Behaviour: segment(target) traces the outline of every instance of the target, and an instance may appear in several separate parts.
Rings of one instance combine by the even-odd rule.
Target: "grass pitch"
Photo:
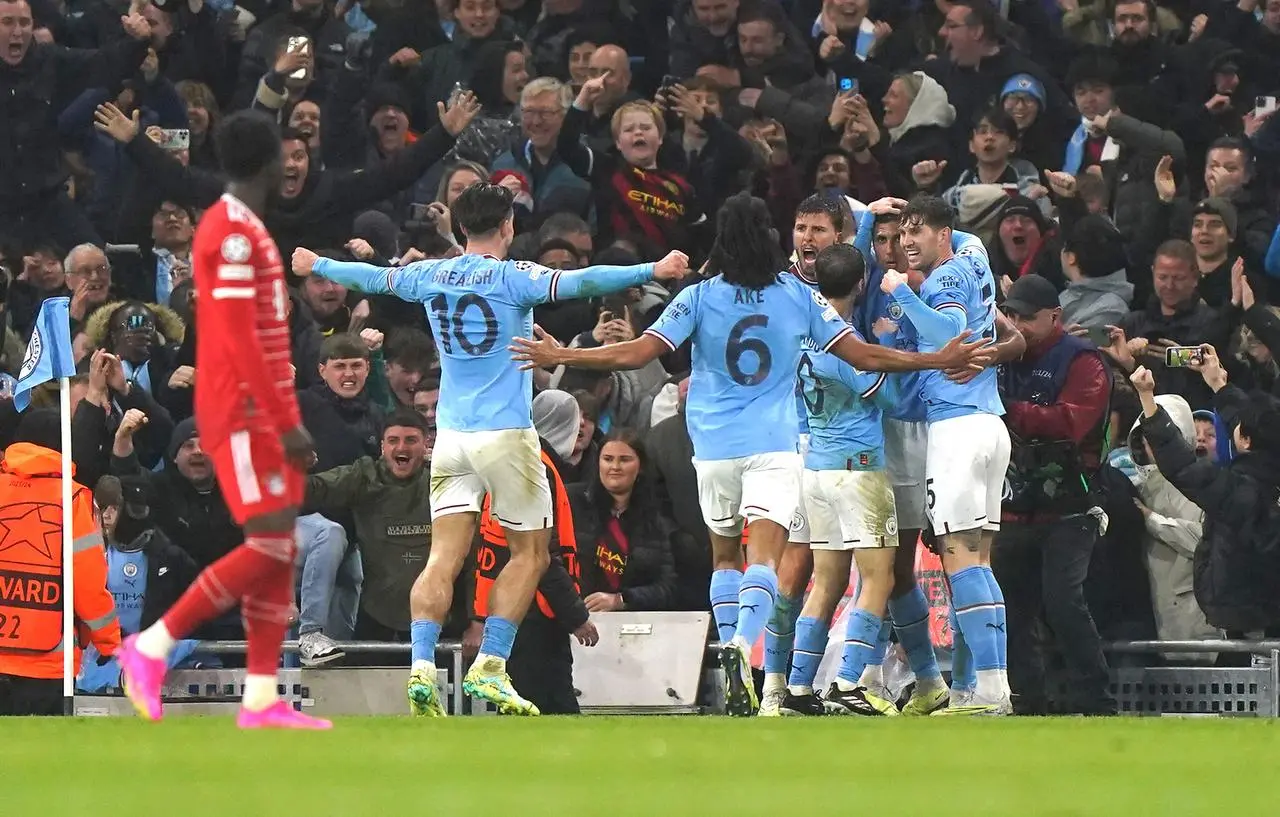
[[[121,814],[137,817],[329,817],[590,815],[594,817],[724,817],[847,814],[1055,817],[1059,815],[1197,815],[1273,813],[1280,798],[1274,772],[1280,764],[1280,722],[1250,719],[866,719],[744,720],[704,717],[458,718],[436,721],[387,718],[342,718],[330,733],[239,733],[229,718],[175,718],[157,725],[130,719],[0,719],[0,815]]]

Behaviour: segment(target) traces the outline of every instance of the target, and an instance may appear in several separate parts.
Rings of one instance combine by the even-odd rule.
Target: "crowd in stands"
[[[300,245],[330,257],[392,266],[461,252],[448,207],[463,188],[483,179],[511,188],[518,208],[512,256],[560,269],[655,260],[676,248],[702,263],[722,201],[745,190],[765,200],[787,253],[798,203],[814,192],[837,201],[844,216],[829,226],[850,242],[871,201],[933,192],[953,205],[959,226],[985,240],[1001,290],[1034,273],[1058,291],[1065,328],[1099,346],[1112,374],[1110,449],[1100,467],[1109,486],[1108,531],[1093,552],[1087,587],[1090,611],[1103,638],[1200,639],[1259,630],[1257,617],[1223,615],[1233,597],[1275,612],[1280,575],[1212,569],[1203,551],[1234,546],[1206,495],[1186,496],[1153,467],[1130,374],[1141,365],[1153,371],[1156,401],[1200,457],[1226,465],[1234,449],[1208,374],[1165,365],[1168,347],[1212,344],[1225,378],[1249,391],[1255,408],[1280,395],[1280,312],[1268,300],[1280,287],[1280,115],[1280,0],[474,0],[0,0],[0,236],[4,393],[10,390],[42,300],[67,295],[80,374],[73,380],[73,451],[78,481],[93,488],[110,550],[111,582],[126,633],[150,624],[197,573],[244,539],[228,513],[192,417],[196,333],[190,258],[193,229],[224,188],[210,131],[228,111],[255,107],[280,122],[286,176],[264,219],[285,259]],[[430,553],[429,472],[439,386],[434,315],[388,296],[362,296],[315,275],[294,283],[287,298],[300,406],[318,450],[299,527],[298,632],[304,665],[346,660],[337,641],[407,641],[409,589]],[[636,372],[538,371],[534,421],[555,457],[572,505],[579,591],[588,611],[709,610],[710,545],[700,514],[683,407],[690,358],[682,349]],[[563,343],[589,346],[631,340],[654,320],[673,293],[654,283],[616,296],[539,307],[536,321]],[[464,570],[445,638],[472,632],[477,570]],[[441,113],[465,90],[483,106],[473,120]],[[199,632],[200,638],[242,638],[238,617]],[[9,400],[0,404],[0,442],[10,439],[19,417]],[[57,405],[56,383],[37,393],[34,407]],[[181,661],[215,660],[186,650]]]

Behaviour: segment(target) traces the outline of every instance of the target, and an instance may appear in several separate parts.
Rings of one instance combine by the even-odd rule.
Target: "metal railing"
[[[1112,668],[1111,686],[1123,712],[1129,714],[1250,714],[1260,716],[1280,717],[1280,640],[1207,640],[1203,641],[1121,641],[1104,644],[1105,651],[1114,654],[1250,654],[1268,659],[1253,667],[1166,666]],[[452,687],[449,705],[454,714],[464,713],[464,697],[458,688],[466,668],[460,641],[445,641],[437,646],[438,663],[443,675],[447,666],[451,671]],[[349,641],[336,644],[349,655],[385,653],[409,655],[411,644],[400,642]],[[244,653],[248,644],[241,641],[200,642],[198,651],[210,654],[231,655]],[[720,646],[716,641],[707,644],[707,658],[713,662]],[[286,653],[298,652],[298,641],[284,643]]]

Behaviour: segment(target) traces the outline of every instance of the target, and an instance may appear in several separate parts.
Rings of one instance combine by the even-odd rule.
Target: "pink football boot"
[[[161,699],[161,690],[167,669],[165,660],[149,658],[143,655],[136,649],[137,634],[125,639],[116,657],[121,668],[122,685],[127,696],[140,716],[146,720],[159,721],[163,716],[163,709]]]
[[[242,707],[237,718],[237,726],[241,729],[284,729],[327,730],[332,728],[331,721],[309,716],[295,710],[292,705],[282,700],[278,700],[270,706],[260,711],[253,711]]]

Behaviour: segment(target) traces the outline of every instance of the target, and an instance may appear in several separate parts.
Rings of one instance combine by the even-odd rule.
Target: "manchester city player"
[[[862,370],[900,371],[968,365],[981,346],[958,337],[933,352],[914,354],[864,343],[822,296],[781,269],[783,264],[765,203],[742,194],[729,199],[718,213],[718,235],[706,266],[711,277],[678,293],[652,327],[636,340],[591,349],[565,348],[535,327],[536,338],[514,338],[512,352],[529,367],[563,365],[612,370],[638,368],[692,339],[693,372],[685,411],[694,448],[700,505],[712,539],[714,567],[710,595],[717,622],[735,620],[732,637],[720,650],[727,679],[726,709],[733,715],[754,715],[758,706],[747,655],[768,620],[777,590],[776,566],[787,539],[787,531],[800,500],[802,463],[798,450],[795,380],[803,340]],[[744,519],[749,533],[746,572],[741,571],[741,536]]]
[[[996,714],[1010,711],[1009,692],[1001,667],[1002,623],[996,609],[1002,595],[984,556],[999,525],[1001,497],[1010,454],[1010,440],[1001,416],[1004,410],[998,394],[995,369],[987,368],[965,382],[955,382],[941,372],[927,372],[919,378],[928,423],[925,486],[927,511],[950,582],[958,627],[973,658],[978,683],[970,702],[943,710],[953,714]],[[908,269],[926,275],[918,295],[910,288],[907,275],[890,269],[881,277],[881,291],[890,296],[914,329],[920,350],[936,349],[965,330],[991,343],[996,337],[995,284],[984,249],[970,246],[952,252],[954,212],[942,199],[921,195],[902,208],[900,240]],[[981,359],[989,364],[997,352],[991,347]]]
[[[893,563],[898,541],[893,489],[885,467],[881,409],[896,403],[895,376],[857,370],[818,349],[805,348],[799,366],[810,436],[805,462],[803,493],[814,563],[814,584],[797,622],[795,650],[788,687],[779,711],[785,715],[839,713],[898,715],[894,702],[880,687],[879,672],[863,674],[883,660],[884,644],[879,638],[888,598],[893,588]],[[854,299],[865,278],[866,264],[860,251],[843,243],[825,249],[817,256],[816,275],[820,291],[846,319],[852,314]],[[851,563],[856,561],[860,585],[856,602],[848,619],[841,668],[824,701],[811,688],[826,645],[830,619],[849,582]]]
[[[304,248],[294,252],[293,269],[300,276],[317,274],[360,292],[392,295],[423,305],[435,329],[442,368],[437,437],[431,461],[433,538],[430,556],[410,595],[413,665],[407,689],[412,713],[437,717],[445,714],[436,682],[435,651],[441,627],[452,600],[452,587],[469,552],[485,494],[491,495],[491,512],[504,528],[512,556],[494,584],[480,651],[462,683],[466,693],[496,704],[503,713],[537,715],[538,709],[513,689],[505,668],[515,635],[548,562],[552,504],[538,437],[531,420],[532,376],[513,364],[500,339],[532,331],[532,307],[543,303],[617,291],[653,280],[677,280],[689,270],[687,256],[673,251],[656,264],[560,271],[521,261],[502,261],[514,236],[512,194],[502,186],[480,183],[463,190],[451,209],[467,237],[466,254],[457,258],[418,262],[399,269],[327,260]]]

